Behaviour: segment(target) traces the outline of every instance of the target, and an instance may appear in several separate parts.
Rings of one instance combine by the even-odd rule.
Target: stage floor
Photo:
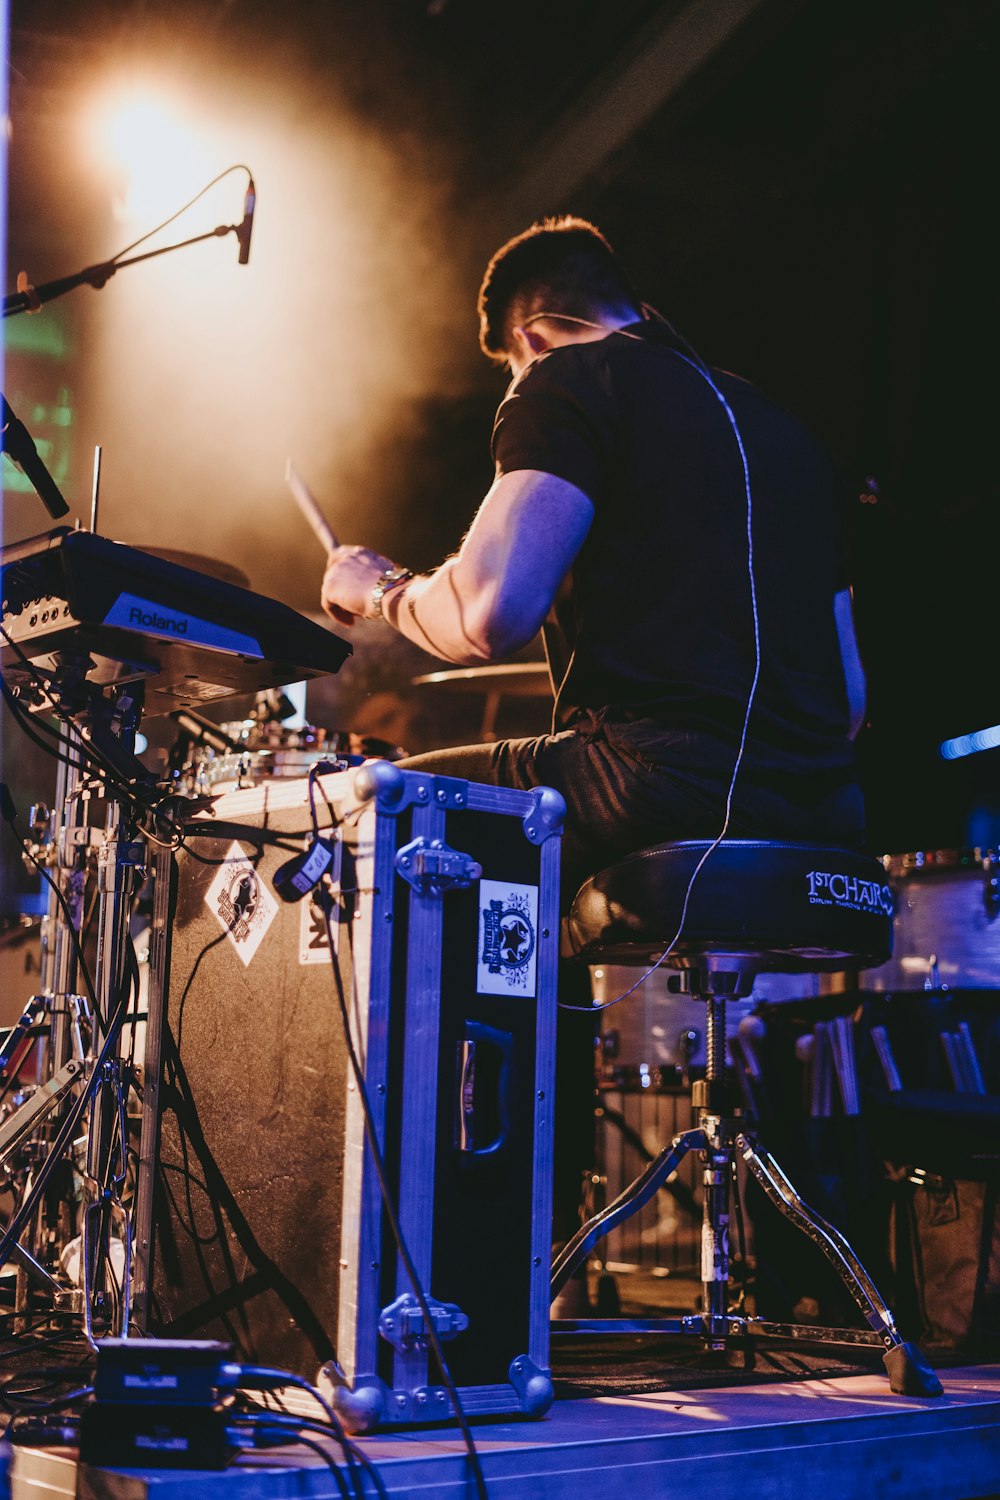
[[[883,1377],[868,1375],[560,1401],[543,1421],[477,1424],[474,1430],[491,1500],[579,1500],[587,1494],[610,1500],[697,1495],[699,1500],[763,1499],[799,1493],[811,1500],[893,1500],[971,1500],[1000,1494],[1000,1365],[943,1369],[944,1396],[934,1399],[893,1397]],[[12,1500],[191,1500],[203,1496],[218,1500],[325,1500],[338,1494],[333,1478],[318,1457],[302,1449],[249,1456],[222,1473],[87,1469],[78,1465],[72,1452],[20,1449],[15,1460]],[[364,1452],[378,1468],[390,1497],[474,1497],[461,1438],[449,1427],[362,1439]]]

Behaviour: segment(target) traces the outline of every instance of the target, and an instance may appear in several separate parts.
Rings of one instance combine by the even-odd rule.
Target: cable
[[[345,1044],[363,1112],[365,1131],[390,1229],[424,1320],[426,1336],[438,1365],[463,1436],[479,1500],[488,1500],[485,1478],[473,1437],[454,1382],[447,1364],[424,1291],[404,1237],[393,1202],[364,1076],[354,1043],[332,927],[333,897],[328,884],[320,886],[319,902],[323,912],[337,997],[344,1027]]]
[[[385,1491],[380,1477],[370,1462],[348,1438],[338,1415],[332,1405],[316,1387],[303,1378],[282,1370],[266,1367],[242,1365],[240,1371],[241,1381],[266,1382],[301,1389],[307,1393],[320,1405],[327,1417],[328,1423],[346,1453],[361,1463],[376,1484],[380,1496]]]
[[[335,1441],[341,1449],[347,1464],[350,1489],[357,1500],[364,1500],[365,1492],[363,1476],[358,1465],[359,1455],[343,1433],[330,1425],[282,1411],[274,1412],[266,1408],[261,1413],[245,1412],[236,1414],[235,1421],[248,1428],[255,1434],[280,1434],[279,1441],[285,1443],[306,1440],[300,1436],[304,1432],[314,1432],[330,1441]],[[368,1460],[363,1460],[379,1495],[386,1495],[385,1488],[377,1472]],[[348,1494],[342,1474],[336,1470],[342,1494]],[[330,1455],[324,1452],[325,1461],[330,1462]]]
[[[305,1436],[301,1430],[297,1434],[296,1439],[297,1443],[308,1448],[321,1457],[333,1476],[341,1494],[346,1500],[350,1500],[350,1495],[346,1483],[334,1458],[315,1438]]]
[[[128,1005],[127,991],[118,1001],[108,1029],[106,1038],[85,1087],[71,1104],[52,1144],[44,1165],[37,1174],[29,1191],[18,1209],[12,1216],[0,1240],[0,1267],[5,1264],[11,1248],[19,1239],[47,1185],[47,1174],[45,1168],[49,1160],[58,1160],[65,1152],[94,1090],[101,1085],[104,1066],[111,1055]]]
[[[41,720],[32,720],[1,674],[0,675],[0,693],[22,732],[47,755],[83,773],[87,773],[89,768],[85,760],[80,760],[67,754],[61,749],[42,738],[38,730],[43,730],[62,745],[58,738],[58,732],[53,730]],[[4,633],[0,625],[0,633]]]
[[[310,816],[313,836],[317,840],[320,836],[320,831],[315,797],[316,785],[317,765],[313,764],[309,768],[307,778],[307,784]]]
[[[52,758],[84,774],[96,775],[103,786],[112,786],[118,799],[136,809],[143,818],[151,816],[155,819],[160,803],[168,800],[172,793],[161,794],[157,803],[144,798],[138,785],[127,782],[118,770],[91,741],[79,739],[75,748],[84,756],[83,760],[67,753],[58,732],[40,720],[32,720],[0,675],[0,693],[10,709],[19,728],[35,745]],[[55,743],[48,743],[38,731],[43,730]],[[146,789],[151,793],[156,789],[150,786]]]
[[[78,733],[73,749],[85,758],[82,762],[68,755],[65,743],[57,730],[40,719],[34,721],[0,673],[0,692],[23,732],[42,750],[78,771],[87,771],[86,761],[96,768],[102,780],[116,790],[119,799],[132,805],[145,817],[155,820],[162,807],[177,798],[172,788],[162,792],[152,785],[126,779],[110,757],[92,740]],[[21,647],[0,623],[0,633],[18,657],[37,689],[51,700],[55,691],[47,674],[29,659]],[[52,704],[52,713],[75,727],[75,717]],[[56,742],[54,746],[46,745],[37,731],[42,731]],[[152,833],[142,829],[156,844],[162,842]],[[166,847],[177,847],[172,840]]]
[[[244,1427],[249,1427],[254,1438],[260,1438],[260,1446],[273,1446],[267,1442],[267,1434],[277,1434],[277,1445],[286,1445],[294,1442],[310,1449],[319,1455],[332,1474],[340,1494],[344,1500],[352,1500],[343,1475],[332,1454],[313,1438],[303,1435],[301,1428],[313,1425],[305,1423],[294,1427],[279,1420],[273,1415],[260,1417],[234,1418],[235,1422]],[[356,1498],[363,1500],[363,1495],[352,1485]]]
[[[268,1367],[241,1365],[239,1379],[240,1389],[251,1388],[269,1391],[276,1387],[290,1387],[303,1390],[321,1407],[328,1420],[324,1425],[312,1423],[310,1419],[302,1419],[305,1425],[315,1425],[317,1429],[332,1432],[348,1457],[353,1479],[354,1459],[351,1445],[339,1417],[332,1406],[317,1388],[303,1378],[282,1370]],[[288,1413],[288,1422],[300,1422],[294,1414]]]
[[[222,171],[170,216],[138,239],[125,247],[110,258],[108,264],[115,264],[131,251],[136,249],[179,218],[216,185],[231,173],[238,171],[246,172],[248,178],[253,178],[249,168],[244,164],[233,164]]]
[[[746,703],[740,739],[726,798],[724,820],[719,832],[700,857],[687,885],[677,928],[661,956],[623,993],[598,1005],[580,1006],[559,1002],[559,1008],[591,1014],[608,1009],[624,1001],[660,967],[675,948],[684,930],[691,894],[698,876],[709,858],[725,837],[730,825],[735,787],[745,753],[750,721],[761,674],[761,637],[754,555],[752,486],[749,465],[742,433],[732,408],[704,362],[690,344],[666,318],[644,304],[643,310],[653,313],[690,352],[691,358],[678,350],[670,351],[697,373],[707,384],[722,407],[735,438],[742,465],[746,506],[747,568],[749,582],[755,658],[754,671]],[[592,327],[602,326],[568,315],[537,313],[527,323],[546,317],[554,317]],[[640,343],[646,342],[639,336],[622,328],[610,331]]]

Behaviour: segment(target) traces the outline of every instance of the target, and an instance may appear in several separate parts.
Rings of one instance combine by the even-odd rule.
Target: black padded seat
[[[685,968],[706,957],[736,956],[739,967],[764,972],[813,972],[835,970],[856,964],[868,968],[883,963],[891,954],[893,897],[880,861],[854,851],[809,844],[755,840],[725,840],[713,850],[695,880],[681,936],[666,964]],[[577,894],[564,928],[569,953],[591,963],[643,964],[662,952],[678,928],[686,890],[695,868],[710,845],[708,840],[667,843],[638,851],[588,879]]]

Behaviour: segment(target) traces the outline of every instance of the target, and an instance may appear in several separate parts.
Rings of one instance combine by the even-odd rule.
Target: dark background
[[[111,214],[114,172],[81,152],[85,109],[120,76],[164,78],[218,134],[218,168],[245,159],[260,193],[250,266],[238,269],[231,238],[121,273],[99,294],[84,287],[34,319],[9,320],[7,394],[41,440],[73,509],[88,516],[93,443],[105,446],[100,529],[131,544],[180,547],[237,564],[255,587],[306,611],[315,609],[322,561],[282,486],[283,458],[292,453],[344,539],[364,541],[416,567],[431,566],[456,545],[490,479],[487,435],[504,379],[477,355],[474,298],[484,261],[498,242],[544,213],[580,212],[603,227],[642,288],[710,361],[744,374],[794,410],[829,442],[845,473],[859,632],[869,678],[870,723],[859,744],[876,852],[998,842],[1000,749],[948,764],[937,753],[941,739],[1000,722],[993,654],[996,583],[993,458],[994,242],[986,228],[995,192],[996,5],[983,0],[841,0],[621,1],[423,0],[155,3],[151,0],[12,0],[8,290],[23,267],[37,283],[106,257],[135,235]],[[243,181],[235,175],[177,226],[177,238],[240,217]],[[46,515],[30,493],[6,493],[6,539],[45,529]],[[40,775],[8,727],[4,771],[24,802]],[[669,587],[671,559],[640,558],[633,588]],[[329,690],[323,712],[348,713],[367,690],[355,671],[350,702]]]

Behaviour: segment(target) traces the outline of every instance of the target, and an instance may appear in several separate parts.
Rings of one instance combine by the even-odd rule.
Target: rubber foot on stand
[[[943,1387],[935,1372],[916,1345],[904,1342],[888,1350],[883,1357],[890,1381],[890,1388],[893,1393],[914,1396],[935,1396],[943,1394]]]
[[[598,1317],[619,1317],[621,1312],[621,1301],[617,1284],[614,1278],[609,1272],[605,1271],[600,1274],[597,1285],[596,1308]]]

